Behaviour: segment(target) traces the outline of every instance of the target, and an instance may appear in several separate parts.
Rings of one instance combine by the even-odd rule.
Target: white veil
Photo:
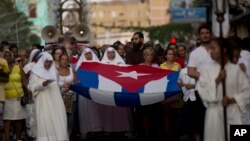
[[[99,62],[99,60],[97,56],[92,49],[88,48],[85,48],[82,53],[77,63],[76,64],[76,69],[74,70],[76,70],[81,66],[82,62]],[[90,53],[89,52],[92,54],[92,60],[87,60],[85,56],[86,53]]]
[[[49,53],[45,52],[41,53],[41,56],[37,63],[35,64],[32,70],[33,73],[42,78],[48,80],[52,79],[56,81],[57,81],[57,72],[53,58]],[[51,61],[52,61],[52,64],[49,70],[47,70],[44,68],[44,64],[46,60]]]
[[[31,51],[33,52],[30,53],[29,61],[28,59],[28,64],[26,64],[23,68],[23,69],[26,75],[31,69],[32,69],[35,64],[35,63],[31,61],[34,59],[35,55],[36,55],[40,52],[42,52],[38,49],[35,49]]]
[[[112,47],[108,47],[105,52],[103,57],[101,61],[103,63],[112,64],[117,65],[121,64],[125,64],[125,62],[115,49]],[[110,52],[113,51],[115,52],[115,58],[112,60],[108,59],[107,53]]]

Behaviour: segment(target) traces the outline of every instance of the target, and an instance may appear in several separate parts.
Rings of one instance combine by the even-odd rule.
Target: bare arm
[[[73,70],[74,78],[74,84],[77,84],[78,83],[78,79],[77,74],[75,70]]]
[[[196,80],[198,80],[200,76],[200,74],[196,69],[195,67],[188,67],[188,75]]]

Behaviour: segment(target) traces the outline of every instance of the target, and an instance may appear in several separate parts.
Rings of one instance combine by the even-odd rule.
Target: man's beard
[[[139,51],[140,47],[141,49],[142,43],[143,42],[138,42],[140,43],[133,43],[133,48],[135,51]]]

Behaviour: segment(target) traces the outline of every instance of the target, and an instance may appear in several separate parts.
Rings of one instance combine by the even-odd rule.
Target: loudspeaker
[[[77,41],[86,41],[90,40],[90,30],[88,26],[86,25],[80,24],[82,25],[78,25],[74,27],[73,32],[72,30],[73,35]]]
[[[47,26],[43,28],[41,33],[42,37],[45,41],[47,43],[53,43],[58,42],[58,38],[60,34],[59,30],[54,26],[52,25],[47,25]]]

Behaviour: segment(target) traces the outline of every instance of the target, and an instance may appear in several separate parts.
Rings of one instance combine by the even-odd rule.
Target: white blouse
[[[63,76],[59,75],[59,81],[58,79],[59,82],[58,83],[61,89],[63,87],[64,83],[68,83],[73,84],[74,82],[74,75],[73,70],[70,66],[70,74],[67,76]]]
[[[192,78],[188,76],[187,72],[187,68],[183,68],[183,70],[182,68],[179,75],[178,82],[179,82],[183,84],[191,84],[195,85],[195,79]],[[183,86],[182,89],[184,96],[183,94],[183,98],[184,102],[187,102],[189,98],[191,101],[195,101],[196,99],[195,94],[194,90],[195,91],[194,87],[193,89],[185,89],[187,88]]]

